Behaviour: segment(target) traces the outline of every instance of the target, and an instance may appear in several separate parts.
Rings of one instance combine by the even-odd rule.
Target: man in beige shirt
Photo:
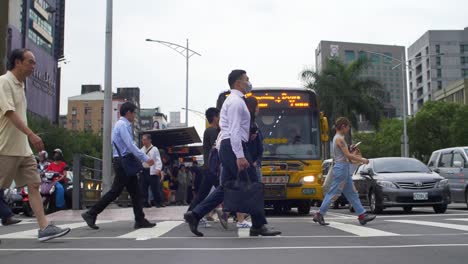
[[[27,186],[29,194],[29,201],[36,217],[40,228],[38,232],[38,241],[45,241],[63,236],[70,232],[69,228],[62,229],[49,223],[45,216],[40,193],[39,188],[41,180],[37,171],[37,164],[32,151],[29,145],[28,139],[38,152],[44,150],[44,145],[41,138],[28,128],[26,114],[27,110],[27,106],[24,83],[27,77],[33,73],[36,63],[34,55],[30,50],[24,49],[17,49],[12,51],[9,57],[7,66],[8,72],[0,77],[0,184],[0,188],[9,188],[14,180],[17,187]],[[2,224],[7,225],[15,224],[19,221],[13,218],[11,212],[2,201],[0,204],[0,216],[2,219]]]

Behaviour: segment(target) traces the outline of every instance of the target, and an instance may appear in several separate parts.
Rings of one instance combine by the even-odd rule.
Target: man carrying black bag
[[[257,199],[258,204],[252,203],[250,204],[244,202],[252,197],[239,197],[233,198],[235,194],[244,195],[253,194],[252,189],[261,192],[260,184],[250,155],[247,149],[246,143],[249,139],[250,120],[250,114],[246,105],[244,95],[250,92],[252,88],[245,71],[241,70],[233,70],[228,77],[228,82],[231,89],[231,93],[222,106],[220,117],[220,123],[221,131],[219,136],[220,144],[219,155],[223,169],[221,174],[222,180],[222,186],[220,186],[208,197],[191,211],[187,212],[184,217],[193,233],[198,236],[202,236],[204,234],[198,231],[198,223],[201,218],[217,206],[224,201],[230,208],[224,209],[249,213],[251,214],[253,227],[250,230],[250,236],[273,236],[280,235],[281,232],[268,229],[266,226],[267,222],[264,213],[263,206],[259,209],[259,204],[263,205],[263,197],[260,195],[261,199]],[[248,177],[250,181],[245,178]]]
[[[121,118],[115,124],[112,132],[113,152],[113,165],[115,176],[113,184],[110,191],[105,194],[91,209],[81,215],[90,228],[95,229],[100,228],[95,224],[97,215],[103,211],[109,204],[119,197],[125,187],[130,195],[132,202],[135,219],[134,228],[153,228],[156,224],[150,222],[146,219],[143,211],[137,175],[137,173],[143,169],[141,162],[145,162],[148,166],[152,166],[156,162],[150,158],[134,144],[133,137],[132,126],[135,116],[136,105],[126,101],[120,108],[120,114]]]

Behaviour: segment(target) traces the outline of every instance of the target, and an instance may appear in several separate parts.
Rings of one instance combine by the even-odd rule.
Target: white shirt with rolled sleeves
[[[150,175],[157,175],[157,171],[161,171],[162,169],[162,163],[159,150],[158,149],[156,146],[151,146],[148,148],[147,149],[144,145],[141,149],[141,151],[148,154],[146,155],[156,163],[150,167]],[[145,168],[148,168],[148,165],[146,163],[142,163]],[[152,149],[147,153],[147,152],[150,147]]]
[[[242,142],[248,142],[249,138],[250,120],[250,114],[244,99],[244,94],[238,90],[232,89],[230,94],[225,101],[220,112],[220,125],[221,131],[217,140],[220,142],[225,139],[230,139],[233,152],[237,158],[245,158],[243,149]]]

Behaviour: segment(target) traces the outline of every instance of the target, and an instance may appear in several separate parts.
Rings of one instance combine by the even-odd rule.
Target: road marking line
[[[399,236],[399,234],[384,231],[372,228],[354,225],[350,224],[346,224],[337,222],[329,222],[329,227],[331,227],[343,231],[354,234],[358,236],[367,237],[371,237],[390,236]]]
[[[167,233],[178,226],[185,222],[182,221],[162,221],[164,222],[160,222],[154,227],[149,229],[145,228],[142,228],[137,230],[118,237],[119,238],[134,238],[137,240],[148,240],[153,238],[157,238]]]
[[[160,248],[9,248],[11,249],[4,248],[0,248],[0,251],[13,252],[19,251],[28,252],[55,251],[243,251],[266,250],[277,250],[312,249],[380,249],[397,248],[395,249],[404,248],[410,248],[453,247],[468,247],[468,244],[419,244],[403,245],[398,245],[369,246],[308,246],[286,247],[256,247],[234,248]]]
[[[339,213],[328,212],[327,215],[338,217],[344,219],[342,218],[347,219],[352,219],[357,218],[353,215],[351,215]]]
[[[241,238],[250,238],[250,228],[238,228],[238,237]]]
[[[406,220],[386,220],[384,221],[392,222],[403,223],[419,225],[428,226],[445,228],[458,230],[467,231],[468,231],[468,226],[464,225],[452,224],[443,223],[426,221]]]
[[[3,238],[14,238],[16,239],[33,238],[37,239],[38,233],[38,229],[30,229],[28,230],[0,235],[0,239]],[[84,222],[80,222],[76,223],[71,223],[62,225],[58,225],[58,227],[63,228],[69,228],[74,229],[87,226],[88,225]],[[113,221],[103,220],[101,221],[97,221],[97,224],[102,224],[106,223],[115,222]]]
[[[250,237],[250,239],[276,239],[280,238],[289,239],[312,239],[321,238],[325,239],[344,238],[351,238],[355,239],[359,238],[363,239],[370,238],[368,237],[352,235],[318,235],[316,236],[285,236],[263,237],[260,236],[256,237]],[[188,240],[186,239],[201,240],[226,240],[239,239],[231,236],[229,237],[195,237],[191,236],[189,237],[159,237],[156,239],[167,239],[172,240],[181,239]],[[449,237],[454,236],[468,236],[468,233],[441,233],[437,234],[401,234],[397,237],[430,237],[445,236]],[[93,240],[118,239],[124,239],[126,238],[114,237],[74,237],[67,236],[60,239],[63,240]],[[17,238],[4,238],[4,240],[12,240]],[[38,239],[31,237],[29,238],[21,238],[24,239]],[[141,240],[147,240],[146,238]]]
[[[464,221],[468,222],[468,219],[466,218],[453,218],[449,219],[445,219],[445,220],[454,221]]]

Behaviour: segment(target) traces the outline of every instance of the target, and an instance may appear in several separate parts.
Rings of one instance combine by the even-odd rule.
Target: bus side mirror
[[[324,113],[325,112],[320,112],[320,124],[321,132],[320,130],[321,137],[321,141],[326,142],[330,141],[329,140],[329,129],[328,120]]]

